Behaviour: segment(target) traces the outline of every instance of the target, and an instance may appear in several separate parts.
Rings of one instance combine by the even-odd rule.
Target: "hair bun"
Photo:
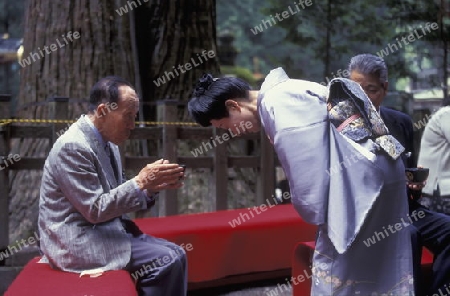
[[[211,74],[204,74],[199,80],[196,85],[195,87],[194,94],[192,94],[196,97],[202,95],[208,90],[210,86],[215,80]]]

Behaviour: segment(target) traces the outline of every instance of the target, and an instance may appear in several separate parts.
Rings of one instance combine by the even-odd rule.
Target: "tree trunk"
[[[21,58],[30,61],[29,65],[22,63],[20,90],[18,101],[18,117],[23,118],[45,119],[50,117],[50,108],[43,104],[47,98],[62,96],[74,99],[88,99],[90,87],[100,78],[109,75],[120,75],[134,84],[133,60],[131,49],[128,14],[119,17],[115,10],[124,3],[120,1],[102,0],[69,0],[63,1],[29,0],[24,20],[24,52]],[[14,213],[11,217],[10,226],[10,241],[23,237],[28,231],[32,233],[38,214],[37,206],[41,176],[41,171],[16,171],[11,179],[11,194],[10,211]],[[11,150],[23,157],[45,157],[51,147],[47,140],[23,140],[13,142]],[[86,112],[87,104],[70,104],[67,119],[73,119]]]
[[[73,98],[87,98],[90,87],[101,77],[113,74],[121,76],[134,83],[132,57],[130,40],[128,14],[118,17],[114,10],[118,7],[121,1],[100,0],[80,0],[58,1],[30,0],[25,18],[24,53],[22,58],[30,57],[30,52],[38,53],[43,52],[45,57],[40,57],[30,65],[23,68],[21,74],[21,81],[20,104],[42,101],[49,97],[56,96],[69,96]],[[52,44],[56,45],[56,51],[46,54],[43,48]],[[70,40],[68,36],[71,32],[73,36],[75,32],[79,32],[79,38]]]
[[[156,0],[148,2],[144,9],[136,9],[136,16],[137,41],[138,47],[141,76],[143,88],[143,99],[147,102],[166,99],[174,99],[182,101],[187,101],[198,78],[206,71],[219,74],[219,67],[217,59],[216,36],[216,23],[215,0],[176,0],[167,1]],[[154,108],[147,108],[145,114],[147,119],[155,119]],[[190,64],[192,70],[187,70]]]

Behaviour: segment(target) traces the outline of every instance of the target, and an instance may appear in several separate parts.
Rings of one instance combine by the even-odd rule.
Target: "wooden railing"
[[[228,168],[254,168],[258,170],[256,196],[255,200],[258,205],[271,198],[274,192],[275,182],[275,156],[273,148],[263,133],[243,135],[240,139],[258,140],[259,146],[259,156],[228,156],[226,145],[214,145],[211,156],[181,156],[177,155],[178,140],[193,140],[204,141],[199,144],[208,143],[217,136],[222,137],[224,131],[213,128],[205,128],[197,126],[187,126],[167,123],[178,122],[177,110],[180,103],[176,101],[166,100],[157,102],[157,119],[160,124],[153,126],[136,127],[131,133],[130,140],[152,140],[158,143],[155,155],[149,156],[126,156],[122,151],[122,159],[125,170],[140,170],[147,163],[153,162],[163,157],[173,162],[186,164],[189,169],[206,168],[212,171],[207,177],[211,188],[215,189],[213,210],[222,210],[227,209],[227,198]],[[20,161],[12,162],[7,160],[10,153],[10,144],[12,139],[48,139],[50,146],[55,142],[61,131],[67,128],[68,123],[62,122],[56,123],[52,120],[66,120],[69,109],[69,98],[51,98],[46,105],[51,109],[50,123],[12,123],[2,124],[1,120],[9,118],[10,96],[0,95],[0,165],[8,161],[8,166],[0,171],[0,250],[8,245],[8,216],[10,188],[9,175],[9,170],[42,170],[46,157],[20,157]],[[174,215],[178,214],[177,190],[167,190],[160,193],[159,204],[159,215]],[[25,183],[19,186],[27,186]]]

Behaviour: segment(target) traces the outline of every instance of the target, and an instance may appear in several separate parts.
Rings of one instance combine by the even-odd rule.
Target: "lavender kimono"
[[[258,109],[264,129],[274,146],[290,185],[292,204],[305,221],[319,226],[315,252],[313,258],[313,277],[312,296],[343,295],[413,295],[412,262],[410,231],[408,227],[408,209],[403,164],[398,157],[403,148],[388,132],[372,105],[358,85],[346,79],[332,81],[329,89],[316,83],[288,78],[283,69],[279,68],[271,71],[263,83],[258,100]],[[361,116],[336,128],[335,123],[343,123],[346,111],[354,113],[352,108],[357,108]]]

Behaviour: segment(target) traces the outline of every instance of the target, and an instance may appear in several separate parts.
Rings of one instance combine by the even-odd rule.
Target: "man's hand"
[[[407,181],[407,185],[409,190],[409,196],[412,200],[416,200],[422,197],[422,189],[425,187],[426,183],[427,180],[426,180],[422,182],[411,182]],[[422,168],[424,167],[419,165],[418,168]]]
[[[422,182],[411,182],[407,181],[408,188],[412,190],[419,191],[420,191],[425,187],[427,180],[426,180]],[[423,168],[424,167],[420,165],[416,166],[419,168]]]
[[[168,160],[161,159],[151,164],[147,164],[139,173],[134,179],[141,190],[146,189],[151,192],[156,192],[167,189],[176,189],[180,188],[184,184],[180,180],[184,175],[183,168],[176,164],[170,164]]]
[[[426,181],[417,183],[407,182],[408,188],[412,190],[418,191],[422,190],[425,186],[426,185]]]

